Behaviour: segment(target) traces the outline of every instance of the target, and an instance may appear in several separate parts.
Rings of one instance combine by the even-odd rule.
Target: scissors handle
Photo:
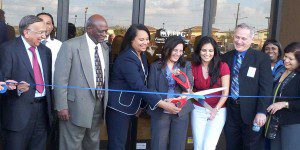
[[[170,101],[176,105],[176,107],[181,108],[184,106],[187,101],[187,99],[185,98],[181,99],[178,99]]]
[[[185,78],[185,82],[184,82],[177,77],[174,73],[172,73],[172,77],[176,82],[182,86],[187,90],[191,89],[190,88],[190,83],[188,77],[185,73],[180,70],[178,70],[179,74],[183,75]]]

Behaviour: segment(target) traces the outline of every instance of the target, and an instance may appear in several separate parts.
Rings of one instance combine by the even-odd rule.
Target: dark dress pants
[[[225,125],[226,148],[228,150],[263,150],[264,148],[264,142],[263,129],[261,128],[259,132],[254,132],[252,129],[252,124],[249,125],[244,123],[241,116],[240,106],[239,104],[234,102],[233,100],[229,99],[228,102],[230,103],[227,107],[227,117]]]
[[[31,105],[33,105],[31,115],[27,125],[23,130],[19,131],[4,130],[4,150],[46,150],[47,131],[49,127],[48,123],[47,106],[46,100],[44,99],[43,101],[39,102],[35,102]]]
[[[119,112],[108,107],[107,106],[106,113],[106,119],[108,138],[108,150],[125,150],[127,139],[128,129],[130,124],[133,117],[136,117],[133,115],[127,115],[123,113]]]

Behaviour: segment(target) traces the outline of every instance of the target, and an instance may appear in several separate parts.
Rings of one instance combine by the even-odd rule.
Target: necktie
[[[32,53],[33,57],[32,60],[34,75],[34,79],[36,84],[41,84],[43,85],[44,83],[42,76],[41,70],[38,62],[37,57],[35,50],[35,47],[30,47],[29,49]],[[42,93],[44,90],[44,86],[39,85],[37,85],[36,88],[36,90],[40,93]]]
[[[98,52],[98,48],[96,45],[95,50],[95,63],[96,79],[96,88],[103,88],[103,81],[102,70],[100,58]],[[100,90],[97,90],[96,93],[96,97],[100,100],[102,99],[104,91]]]
[[[234,67],[233,73],[233,77],[231,83],[231,94],[233,99],[236,100],[239,96],[239,72],[242,62],[242,55],[240,54],[238,54],[237,57]]]

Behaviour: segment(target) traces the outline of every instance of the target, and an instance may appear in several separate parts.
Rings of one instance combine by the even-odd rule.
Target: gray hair
[[[240,23],[242,24],[237,25],[234,30],[235,33],[238,28],[245,29],[249,30],[250,32],[250,37],[253,38],[254,38],[255,30],[254,32],[254,27],[251,26],[245,23]]]
[[[20,22],[19,25],[19,31],[22,36],[24,36],[24,29],[25,31],[28,27],[28,26],[37,22],[42,22],[44,21],[40,18],[34,15],[30,15],[23,17]]]

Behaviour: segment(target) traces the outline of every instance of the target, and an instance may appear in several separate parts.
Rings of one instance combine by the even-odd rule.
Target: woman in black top
[[[296,98],[291,97],[300,97],[300,65],[299,67],[300,59],[300,42],[293,42],[287,46],[284,50],[284,63],[286,70],[276,82],[274,89],[278,88],[277,97],[274,103],[267,108],[268,112],[275,115],[279,118],[279,127],[278,132],[275,139],[271,140],[271,150],[292,150],[299,149],[300,143],[298,137],[300,134],[300,100]]]

